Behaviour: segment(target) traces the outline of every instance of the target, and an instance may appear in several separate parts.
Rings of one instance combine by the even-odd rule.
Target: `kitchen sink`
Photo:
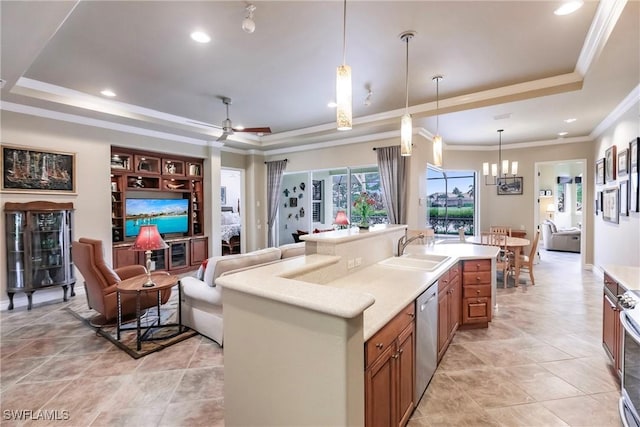
[[[399,257],[391,257],[379,262],[378,264],[392,267],[410,269],[416,269],[426,271],[434,271],[449,259],[449,257],[445,256],[429,254],[415,254],[409,253]]]

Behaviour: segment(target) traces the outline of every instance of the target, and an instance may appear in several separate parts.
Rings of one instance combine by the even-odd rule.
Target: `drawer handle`
[[[479,290],[476,291],[478,295],[482,292]]]
[[[384,347],[383,343],[378,343],[374,346],[376,346],[376,348],[381,349]]]
[[[415,315],[413,312],[410,312],[406,314],[412,318],[416,316]]]
[[[392,358],[397,359],[398,359],[399,356],[397,352],[396,354],[392,355]]]
[[[476,281],[479,282],[481,281],[481,278],[480,277],[476,277]]]

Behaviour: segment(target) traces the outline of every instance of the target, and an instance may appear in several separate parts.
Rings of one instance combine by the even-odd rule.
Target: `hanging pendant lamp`
[[[406,99],[405,102],[405,113],[401,119],[401,156],[410,156],[412,153],[412,118],[408,111],[409,83],[409,41],[417,34],[413,31],[406,31],[399,36],[401,40],[406,43],[406,63],[405,86]]]
[[[433,161],[434,165],[438,167],[442,167],[443,161],[442,149],[443,143],[442,138],[439,134],[439,80],[443,79],[443,75],[436,75],[431,79],[436,81],[436,134],[433,139]]]
[[[336,82],[336,100],[337,108],[336,112],[337,126],[337,130],[352,130],[352,97],[351,68],[346,63],[346,0],[344,0],[343,11],[343,58],[342,65],[337,67]]]
[[[501,179],[506,182],[509,172],[509,160],[502,160],[502,133],[505,129],[498,129],[499,137],[499,156],[498,163],[491,163],[491,171],[492,181],[488,181],[489,173],[489,162],[483,162],[483,174],[485,178],[485,185],[497,185]],[[513,179],[517,175],[518,169],[518,162],[514,160],[511,164],[511,174]]]

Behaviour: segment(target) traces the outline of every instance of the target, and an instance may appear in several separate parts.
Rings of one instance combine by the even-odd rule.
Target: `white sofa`
[[[215,284],[215,280],[222,275],[235,271],[250,268],[296,256],[305,255],[305,244],[303,242],[284,245],[278,248],[268,248],[247,253],[225,256],[214,256],[205,261],[194,277],[185,277],[181,279],[182,289],[182,323],[201,334],[223,345],[223,308],[221,288]]]
[[[580,252],[581,240],[581,229],[574,227],[566,229],[558,229],[553,221],[547,220],[541,225],[542,232],[542,236],[545,249],[553,251]]]

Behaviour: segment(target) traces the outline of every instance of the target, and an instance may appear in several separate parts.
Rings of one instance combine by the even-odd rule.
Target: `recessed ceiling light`
[[[190,36],[193,40],[200,43],[206,43],[210,42],[211,39],[209,35],[201,31],[193,31]]]
[[[574,118],[567,118],[569,119],[565,119],[564,122],[568,123],[572,123],[576,121],[578,119]]]
[[[337,103],[332,101],[333,102],[330,102],[326,105],[330,108],[335,108],[337,107]]]
[[[569,133],[565,131],[561,132],[559,132],[558,135],[561,136],[565,136]]]
[[[100,93],[105,96],[110,97],[114,97],[116,96],[115,92],[114,92],[110,89],[105,89],[100,92]]]
[[[576,11],[583,6],[584,2],[583,0],[573,0],[565,2],[559,7],[554,11],[554,14],[559,16],[566,15],[570,14]]]

